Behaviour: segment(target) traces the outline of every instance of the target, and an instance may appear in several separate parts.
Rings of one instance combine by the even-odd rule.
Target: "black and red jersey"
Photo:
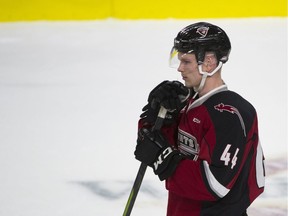
[[[239,216],[243,214],[256,197],[257,197],[264,191],[264,159],[259,139],[257,118],[257,114],[253,106],[238,94],[227,89],[226,85],[223,85],[196,100],[191,99],[180,113],[178,122],[173,126],[163,128],[163,132],[171,143],[187,158],[181,161],[176,169],[175,173],[166,181],[166,187],[169,192],[167,216]]]

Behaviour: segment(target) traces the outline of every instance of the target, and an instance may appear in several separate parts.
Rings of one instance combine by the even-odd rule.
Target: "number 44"
[[[232,170],[236,164],[238,158],[237,157],[238,151],[239,153],[239,148],[237,148],[231,161],[231,158],[231,153],[229,152],[231,145],[232,144],[227,144],[227,145],[221,156],[220,160],[225,162],[225,165],[228,166],[230,161],[232,162],[230,163],[232,163],[231,168]]]

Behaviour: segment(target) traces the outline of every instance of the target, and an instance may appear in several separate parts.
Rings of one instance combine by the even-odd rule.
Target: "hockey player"
[[[229,90],[221,77],[222,65],[227,62],[231,48],[230,41],[225,32],[219,27],[209,23],[200,22],[188,26],[179,32],[174,41],[174,45],[170,57],[171,63],[178,63],[177,67],[183,78],[185,85],[177,81],[164,81],[154,88],[149,95],[147,105],[143,108],[143,112],[139,121],[139,129],[136,148],[134,154],[137,159],[153,168],[155,174],[162,180],[166,180],[166,187],[168,191],[168,199],[167,216],[240,216],[247,215],[247,208],[264,191],[264,158],[259,141],[257,115],[253,106],[246,100],[238,94]],[[152,129],[157,117],[160,105],[168,110],[161,131]]]

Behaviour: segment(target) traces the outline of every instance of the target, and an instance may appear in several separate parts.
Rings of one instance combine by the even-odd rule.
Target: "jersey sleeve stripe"
[[[265,179],[264,175],[265,177],[264,170],[264,164],[263,164],[264,162],[263,157],[264,159],[262,148],[259,140],[257,148],[256,163],[256,176],[258,187],[260,188],[265,186]]]
[[[206,177],[209,185],[211,189],[217,196],[221,198],[225,196],[230,190],[225,187],[220,183],[217,180],[212,173],[209,167],[209,165],[207,161],[203,161],[203,164],[205,172]]]

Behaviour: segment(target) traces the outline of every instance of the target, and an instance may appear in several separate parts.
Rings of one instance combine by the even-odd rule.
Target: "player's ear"
[[[203,65],[203,71],[210,72],[214,70],[217,66],[218,61],[217,60],[216,54],[213,52],[206,52],[205,55]]]

